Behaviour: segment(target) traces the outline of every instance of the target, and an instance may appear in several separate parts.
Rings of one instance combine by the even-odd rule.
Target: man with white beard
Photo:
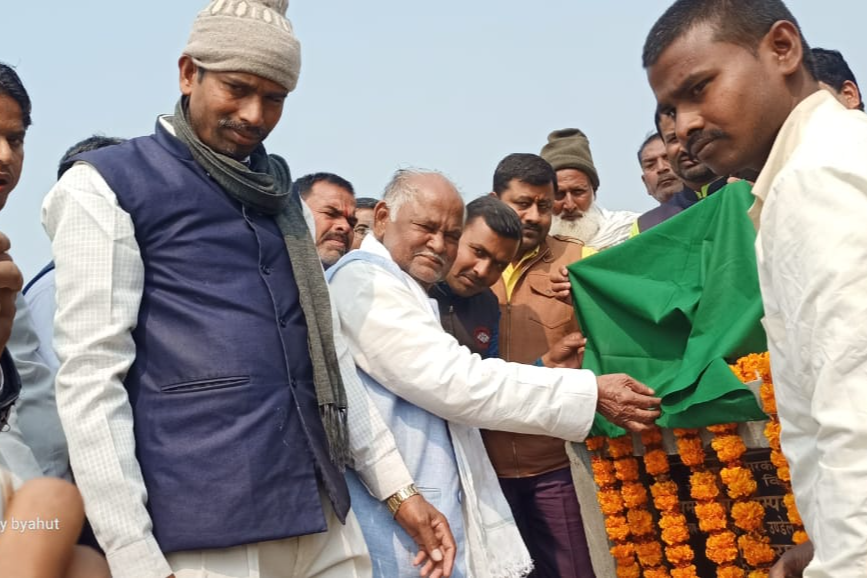
[[[608,211],[596,202],[596,195],[599,185],[599,177],[593,162],[588,139],[581,130],[573,128],[552,131],[548,136],[548,142],[542,149],[540,156],[550,163],[556,172],[557,184],[550,234],[580,241],[586,246],[602,249],[618,244],[629,238],[631,228],[639,214],[631,211]]]

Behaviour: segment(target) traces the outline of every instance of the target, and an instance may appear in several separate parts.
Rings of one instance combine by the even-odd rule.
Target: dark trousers
[[[517,526],[535,564],[535,569],[530,576],[534,578],[594,578],[594,574],[582,521],[580,508],[574,487],[570,467],[533,477],[523,478],[499,478],[500,484],[514,516]]]

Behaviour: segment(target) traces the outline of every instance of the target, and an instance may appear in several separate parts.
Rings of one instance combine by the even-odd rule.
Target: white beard
[[[560,236],[580,241],[586,245],[590,245],[590,242],[599,231],[603,220],[603,216],[601,212],[594,203],[586,213],[581,217],[573,221],[564,220],[557,216],[553,216],[551,228],[549,234],[553,236]]]

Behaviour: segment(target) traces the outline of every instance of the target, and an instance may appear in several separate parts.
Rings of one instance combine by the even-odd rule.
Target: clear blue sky
[[[488,191],[496,162],[511,152],[538,152],[551,129],[577,126],[588,134],[600,177],[599,201],[608,208],[642,211],[653,206],[641,183],[635,150],[652,127],[653,98],[639,61],[646,32],[670,2],[666,0],[541,0],[534,2],[511,0],[368,1],[290,0],[289,15],[302,44],[303,65],[298,89],[288,99],[283,119],[266,144],[270,151],[287,156],[295,176],[325,169],[351,179],[360,195],[378,196],[393,170],[409,165],[440,169],[454,179],[468,200]],[[53,183],[58,159],[71,144],[95,132],[131,138],[151,131],[157,114],[171,112],[178,96],[177,63],[195,15],[207,3],[203,0],[151,0],[144,2],[81,0],[74,2],[3,2],[0,60],[16,66],[32,98],[34,124],[27,136],[23,178],[0,216],[0,227],[12,240],[14,258],[29,279],[50,257],[50,246],[39,221],[41,201]],[[788,0],[811,45],[841,49],[861,82],[867,84],[867,58],[864,42],[867,3],[854,0]]]

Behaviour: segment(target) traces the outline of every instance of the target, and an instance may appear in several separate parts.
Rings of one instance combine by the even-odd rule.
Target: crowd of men
[[[603,572],[578,500],[567,444],[585,439],[597,413],[632,432],[649,430],[661,412],[653,391],[625,374],[597,375],[581,368],[586,339],[578,326],[565,267],[639,235],[740,179],[753,183],[759,271],[783,433],[795,494],[811,542],[781,558],[772,576],[859,576],[867,569],[867,500],[859,479],[867,470],[864,301],[865,216],[867,121],[857,82],[839,52],[809,47],[794,17],[779,0],[679,0],[653,25],[642,58],[658,105],[654,128],[637,151],[642,183],[659,206],[643,214],[605,210],[596,199],[600,182],[586,134],[575,128],[553,130],[536,154],[510,153],[493,170],[491,193],[465,204],[455,184],[436,170],[398,169],[378,199],[357,196],[349,179],[325,171],[291,179],[287,162],[263,147],[298,79],[301,54],[282,0],[218,0],[199,13],[179,63],[180,97],[173,114],[158,117],[153,134],[129,140],[94,136],[73,145],[60,161],[57,184],[45,196],[42,216],[55,259],[26,284],[8,253],[11,241],[0,233],[0,420],[6,426],[0,436],[0,576],[231,577],[346,576],[589,577]],[[0,210],[20,178],[31,100],[15,69],[0,63]],[[62,531],[7,532],[8,521],[62,520]]]

